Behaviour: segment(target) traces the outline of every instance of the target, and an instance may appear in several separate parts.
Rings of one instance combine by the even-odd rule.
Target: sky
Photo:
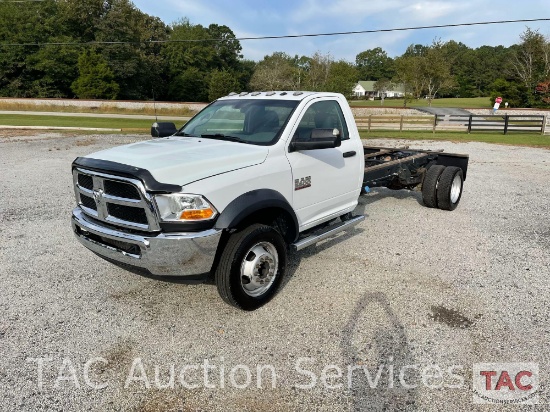
[[[239,37],[249,37],[354,31],[507,20],[550,18],[550,0],[544,0],[429,0],[423,1],[405,0],[169,0],[133,0],[134,4],[145,13],[160,17],[167,25],[186,16],[192,24],[207,26],[212,23],[228,26]],[[495,46],[500,45],[509,46],[520,41],[520,35],[528,26],[546,36],[550,36],[550,21],[418,30],[414,31],[347,35],[327,37],[240,41],[244,58],[258,61],[276,51],[281,51],[291,55],[310,56],[317,52],[330,55],[336,60],[342,59],[353,62],[356,55],[364,50],[381,47],[392,57],[402,55],[409,44],[431,44],[434,39],[459,41],[473,48],[485,45]]]

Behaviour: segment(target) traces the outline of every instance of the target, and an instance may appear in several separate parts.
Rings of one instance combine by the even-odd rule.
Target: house
[[[359,81],[353,89],[352,94],[354,97],[374,100],[376,98],[380,98],[380,92],[374,90],[374,85],[377,81]],[[400,84],[391,84],[391,86],[386,92],[384,97],[403,97],[405,93],[404,85]]]

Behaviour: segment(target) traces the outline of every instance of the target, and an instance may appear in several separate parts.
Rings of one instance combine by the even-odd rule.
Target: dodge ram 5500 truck
[[[159,276],[185,276],[192,280],[205,273],[213,276],[221,297],[228,303],[245,310],[254,310],[272,298],[285,276],[288,250],[299,250],[358,224],[365,217],[352,215],[364,186],[409,189],[421,184],[425,206],[453,210],[460,202],[469,156],[416,150],[363,147],[351,109],[342,95],[322,92],[282,92],[232,93],[210,104],[178,130],[170,123],[155,123],[151,129],[155,139],[113,148],[77,158],[72,167],[77,206],[72,212],[72,227],[78,240],[97,255],[129,270]]]

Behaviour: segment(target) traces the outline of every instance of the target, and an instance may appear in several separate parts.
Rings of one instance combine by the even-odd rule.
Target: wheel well
[[[259,223],[274,227],[278,231],[279,231],[287,243],[292,243],[296,238],[298,233],[293,220],[289,213],[285,210],[277,207],[272,207],[258,210],[252,213],[241,221],[237,226],[237,230],[241,230],[243,228],[255,223]]]

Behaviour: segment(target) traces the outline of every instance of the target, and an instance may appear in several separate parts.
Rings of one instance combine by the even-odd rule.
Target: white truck
[[[210,104],[178,130],[172,123],[154,123],[151,140],[113,148],[74,159],[72,170],[77,207],[72,212],[72,227],[78,240],[97,255],[128,270],[152,276],[183,276],[190,280],[213,277],[223,301],[245,310],[254,310],[273,298],[285,275],[288,250],[297,251],[349,228],[364,220],[364,216],[352,215],[364,186],[381,186],[393,189],[411,189],[421,184],[424,204],[452,211],[459,204],[468,164],[468,156],[428,151],[366,147],[362,143],[349,105],[343,95],[323,92],[283,92],[233,93]]]

